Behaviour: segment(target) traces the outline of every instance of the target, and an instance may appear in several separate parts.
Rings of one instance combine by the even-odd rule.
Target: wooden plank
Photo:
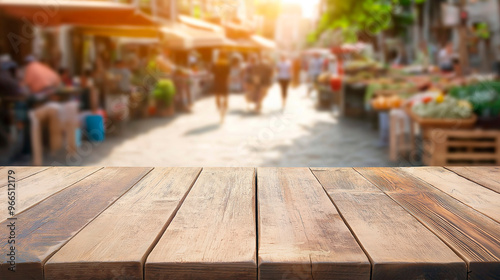
[[[16,207],[15,212],[18,214],[29,208],[50,196],[68,187],[90,175],[100,169],[100,167],[54,167],[31,176],[19,182],[16,179]],[[7,211],[0,211],[0,221],[4,220],[9,216]],[[0,196],[0,205],[7,205],[8,200],[7,196]],[[7,206],[6,206],[1,209],[7,209]]]
[[[0,171],[0,190],[2,190],[2,188],[7,186],[8,178],[8,171],[12,169],[15,173],[15,178],[16,182],[20,181],[38,173],[44,171],[48,170],[50,167],[20,167],[14,166],[10,167],[3,167]]]
[[[201,170],[200,168],[155,168],[134,187],[87,226],[48,261],[45,266],[45,279],[142,279],[144,262],[147,256],[163,233],[192,186]]]
[[[492,160],[492,161],[496,160],[496,154],[490,153],[461,153],[457,152],[455,153],[447,153],[446,157],[448,161],[449,160]]]
[[[494,142],[490,142],[472,141],[468,141],[461,140],[457,141],[450,141],[446,142],[446,145],[449,147],[461,147],[480,148],[494,148],[496,147],[496,143]]]
[[[432,185],[436,188],[455,198],[465,204],[490,217],[500,223],[500,194],[479,185],[443,168],[420,167],[418,168],[406,168],[402,170]]]
[[[257,172],[258,191],[259,267],[259,279],[370,279],[370,262],[354,238],[325,192],[310,170],[306,168],[259,168]]]
[[[454,172],[459,175],[479,184],[485,187],[498,193],[500,193],[500,167],[444,167],[449,170]]]
[[[255,176],[255,170],[251,168],[207,168],[202,171],[195,184],[171,223],[147,259],[145,267],[145,279],[256,279],[257,266],[256,261]]]
[[[10,264],[1,262],[0,269],[9,273],[2,273],[5,280],[16,279],[43,279],[43,264],[71,238],[75,235],[91,221],[135,184],[151,170],[150,168],[104,168],[81,181],[50,197],[42,202],[18,215],[16,221],[16,231],[15,247],[17,251],[16,272],[8,272]],[[0,238],[0,244],[2,244],[2,252],[11,252],[7,240],[8,236],[4,234]],[[6,228],[12,220],[0,223],[0,228]]]
[[[327,192],[345,221],[370,258],[372,265],[372,279],[467,279],[467,267],[463,260],[456,255],[451,249],[394,201],[354,170],[350,169],[329,169],[313,170],[314,174]]]
[[[427,183],[397,169],[381,168],[356,168],[362,175],[377,186],[423,223],[467,262],[469,271],[469,279],[495,279],[500,273],[500,224],[488,217],[458,201],[450,196],[436,189]]]

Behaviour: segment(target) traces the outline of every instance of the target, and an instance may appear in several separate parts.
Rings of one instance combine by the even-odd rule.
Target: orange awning
[[[115,25],[140,26],[150,26],[155,24],[151,17],[138,11],[134,6],[120,3],[104,1],[61,0],[0,0],[0,9],[13,16],[21,18],[25,18],[33,24],[43,26],[50,26],[63,24],[86,25],[100,25],[111,26]]]
[[[226,38],[224,34],[197,29],[181,24],[177,24],[175,25],[164,25],[160,30],[163,36],[162,44],[169,48],[185,50],[199,48],[216,48],[236,45],[235,42]]]
[[[104,27],[98,26],[80,26],[79,29],[84,34],[88,35],[103,36],[112,37],[145,38],[159,38],[159,32],[158,28],[154,27],[149,27],[127,26],[108,26]]]
[[[261,47],[261,48],[273,50],[274,49],[276,49],[276,43],[273,41],[264,37],[257,35],[252,35],[251,38],[251,40]]]
[[[178,18],[180,22],[184,24],[193,28],[205,30],[214,32],[219,33],[224,33],[224,29],[220,26],[206,21],[191,17],[183,15],[180,15]]]

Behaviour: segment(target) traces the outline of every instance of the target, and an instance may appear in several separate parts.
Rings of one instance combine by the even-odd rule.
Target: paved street
[[[81,149],[77,158],[66,158],[65,165],[136,166],[271,166],[283,167],[306,166],[317,167],[358,166],[395,166],[388,159],[386,149],[376,148],[377,133],[367,121],[336,118],[335,113],[315,110],[312,99],[305,96],[306,86],[291,90],[287,109],[282,113],[279,89],[275,84],[264,103],[262,115],[255,115],[248,110],[243,95],[231,95],[229,103],[229,112],[224,124],[220,125],[213,97],[198,99],[191,114],[179,114],[173,118],[168,119],[155,118],[136,121],[126,124],[121,135],[108,137],[105,142],[97,145],[85,144]]]

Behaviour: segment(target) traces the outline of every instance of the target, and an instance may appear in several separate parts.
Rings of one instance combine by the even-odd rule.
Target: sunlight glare
[[[299,4],[301,7],[303,16],[307,18],[312,18],[316,16],[319,0],[280,0],[285,4]]]

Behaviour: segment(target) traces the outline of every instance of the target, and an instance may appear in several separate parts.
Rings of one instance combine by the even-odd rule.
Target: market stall
[[[30,121],[25,124],[30,126],[32,131],[31,138],[34,164],[39,165],[43,163],[42,156],[39,124],[48,116],[52,123],[62,125],[52,125],[50,137],[54,138],[51,143],[62,142],[57,140],[63,134],[67,139],[67,150],[71,155],[75,153],[82,134],[79,128],[84,127],[89,128],[88,118],[93,118],[96,111],[93,107],[95,98],[88,82],[91,74],[84,71],[85,66],[80,61],[86,54],[85,47],[89,43],[81,39],[84,35],[83,31],[93,33],[98,33],[102,36],[107,35],[111,32],[136,36],[142,33],[148,36],[153,36],[156,23],[151,17],[137,10],[135,6],[121,3],[94,1],[67,1],[47,2],[32,0],[13,1],[9,0],[0,0],[0,11],[10,17],[27,22],[41,28],[58,27],[62,25],[79,26],[84,29],[73,28],[67,35],[69,48],[68,56],[77,58],[72,62],[74,67],[72,75],[70,70],[61,68],[61,79],[64,86],[54,85],[47,98],[37,102],[36,106],[28,105]],[[22,44],[22,54],[32,54],[31,44]],[[103,133],[103,113],[100,117],[100,124],[90,128]],[[89,133],[85,133],[89,138],[101,142],[105,137],[94,137]],[[84,120],[80,121],[81,114],[85,110],[89,111]],[[34,41],[33,35],[22,40]],[[52,144],[52,151],[60,145]],[[69,92],[76,92],[82,94],[71,94],[68,99]],[[20,50],[12,49],[13,54]],[[31,95],[38,93],[31,90]],[[56,64],[53,69],[60,67]],[[18,57],[19,61],[25,57]],[[105,77],[104,73],[99,78]],[[38,112],[50,112],[44,114]],[[36,94],[37,98],[41,95]]]
[[[391,158],[396,159],[402,145],[406,144],[407,152],[411,155],[418,157],[425,165],[500,165],[500,83],[495,81],[479,81],[475,78],[469,77],[457,83],[443,82],[442,78],[433,84],[427,91],[421,91],[404,99],[391,112],[391,123],[401,123],[401,119],[408,119],[407,129],[412,137],[406,141],[391,136]],[[394,125],[390,134],[404,134],[405,124],[398,128]],[[416,140],[414,135],[419,135],[420,140]],[[399,114],[395,113],[399,110]]]

